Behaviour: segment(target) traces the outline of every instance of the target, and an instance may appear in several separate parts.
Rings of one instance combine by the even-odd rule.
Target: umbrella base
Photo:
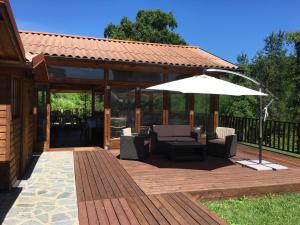
[[[246,167],[259,171],[263,171],[272,170],[276,171],[279,170],[288,169],[288,167],[282,166],[283,165],[273,163],[268,161],[262,160],[261,164],[260,162],[259,164],[259,160],[241,160],[243,161],[238,161],[236,162],[244,167]]]

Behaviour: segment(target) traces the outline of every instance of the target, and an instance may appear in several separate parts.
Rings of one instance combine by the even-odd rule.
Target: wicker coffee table
[[[196,142],[179,142],[175,141],[173,142],[166,142],[166,147],[165,152],[168,159],[173,160],[203,160],[205,159],[206,151],[206,145],[201,144]]]

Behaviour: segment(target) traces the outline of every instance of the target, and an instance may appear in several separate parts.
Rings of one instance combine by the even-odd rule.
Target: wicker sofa
[[[236,155],[236,153],[237,137],[235,133],[235,129],[231,128],[223,127],[217,127],[215,133],[211,135],[207,135],[207,154],[210,155],[225,158],[229,158]]]
[[[193,132],[192,131],[190,125],[153,125],[153,126],[150,132],[151,146],[151,152],[159,154],[159,153],[163,153],[164,149],[166,146],[166,142],[178,141],[183,142],[197,142],[198,140],[198,134]]]

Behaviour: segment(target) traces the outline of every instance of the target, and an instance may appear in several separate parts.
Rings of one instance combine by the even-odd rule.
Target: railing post
[[[263,116],[262,102],[262,98],[260,95],[259,99],[260,107],[260,111],[259,126],[259,163],[262,163],[262,146],[263,134],[262,130]],[[262,92],[262,88],[260,86],[259,91]]]

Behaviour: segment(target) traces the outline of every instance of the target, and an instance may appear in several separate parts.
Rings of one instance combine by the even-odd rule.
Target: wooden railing
[[[263,123],[263,146],[281,150],[298,154],[300,154],[300,123],[289,122],[285,122],[272,120],[268,120]],[[255,144],[259,144],[259,119],[250,118],[246,118],[227,116],[219,116],[219,126],[230,127],[235,128],[238,137],[238,141],[240,141]]]

